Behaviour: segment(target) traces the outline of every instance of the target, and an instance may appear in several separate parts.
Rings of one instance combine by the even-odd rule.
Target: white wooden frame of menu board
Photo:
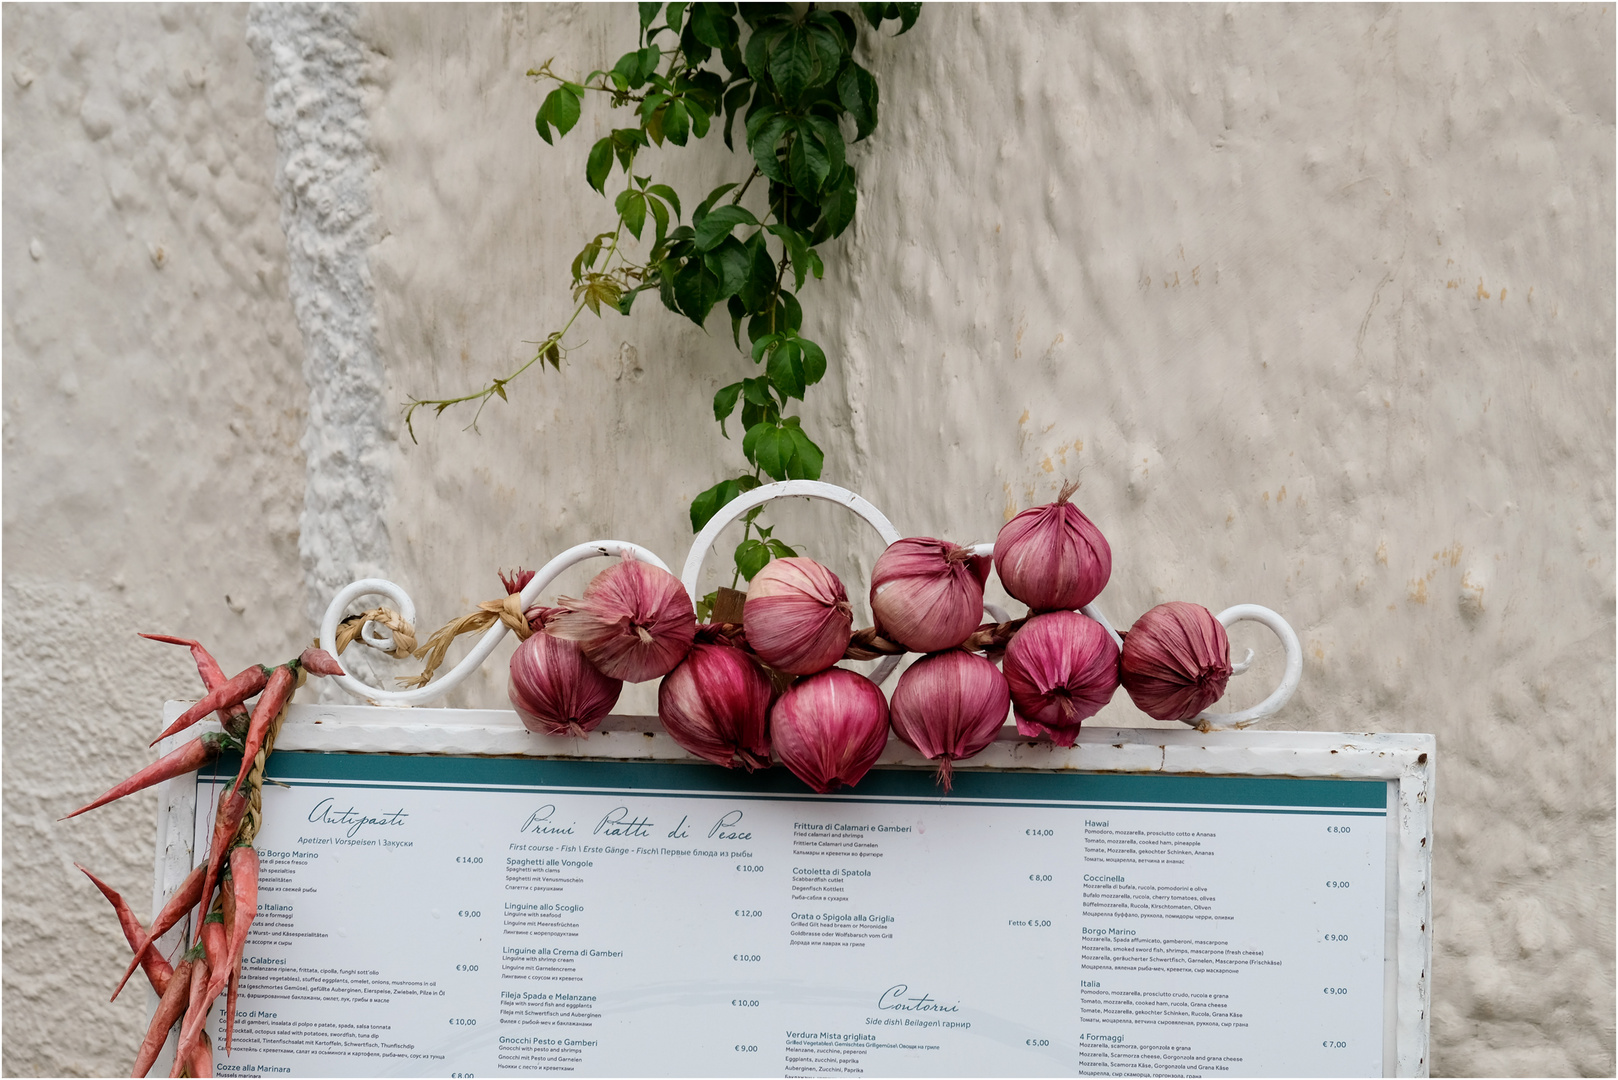
[[[1020,739],[1009,725],[997,742],[957,771],[1184,776],[1269,779],[1312,778],[1388,781],[1382,1054],[1384,1075],[1425,1076],[1428,1072],[1432,924],[1431,869],[1435,742],[1431,735],[1086,728],[1071,749]],[[401,755],[441,755],[569,760],[682,762],[695,760],[661,731],[655,717],[613,716],[586,740],[547,737],[527,732],[511,711],[293,705],[281,731],[276,750]],[[195,850],[198,785],[195,775],[170,781],[162,788],[158,820],[154,909],[173,891],[201,853]],[[876,768],[932,768],[913,749],[893,738]],[[167,950],[179,942],[183,925],[164,942]],[[177,716],[184,703],[169,703],[164,717]]]

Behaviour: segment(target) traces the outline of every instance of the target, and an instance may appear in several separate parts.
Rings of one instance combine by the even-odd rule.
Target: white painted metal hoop
[[[509,630],[502,621],[496,621],[458,664],[423,687],[401,691],[381,690],[347,674],[331,677],[342,689],[374,705],[416,706],[441,698],[472,674],[492,652]],[[652,552],[635,544],[614,540],[599,540],[573,546],[546,563],[521,592],[523,609],[533,606],[544,589],[562,572],[589,558],[622,556],[626,552],[667,572],[668,567]],[[392,601],[405,621],[415,625],[415,608],[410,596],[398,585],[385,579],[373,578],[357,580],[339,592],[327,609],[321,626],[320,647],[336,656],[336,632],[351,603],[365,595],[381,595]],[[368,623],[360,632],[367,643],[384,650],[392,649],[391,632],[374,630],[376,624]]]
[[[1303,658],[1299,639],[1288,623],[1276,612],[1260,605],[1244,604],[1227,608],[1215,617],[1227,628],[1240,621],[1255,621],[1268,627],[1281,639],[1286,658],[1282,680],[1276,689],[1260,703],[1248,709],[1228,714],[1214,713],[1206,710],[1186,722],[1203,730],[1218,730],[1228,728],[1244,728],[1279,711],[1291,698],[1301,682]],[[1245,661],[1233,666],[1233,674],[1239,674],[1247,670],[1254,653],[1249,648]]]

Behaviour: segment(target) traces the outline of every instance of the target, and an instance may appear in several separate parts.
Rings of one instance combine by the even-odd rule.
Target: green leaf
[[[692,14],[692,30],[698,40],[714,49],[722,49],[734,46],[739,40],[739,33],[731,13],[724,10],[728,6],[733,13],[734,6],[705,2],[696,4]]]
[[[699,225],[713,206],[728,192],[738,186],[733,183],[727,183],[714,188],[698,206],[693,215],[693,226]]]
[[[781,435],[783,440],[791,445],[791,454],[782,469],[790,479],[819,480],[821,475],[823,464],[823,454],[820,448],[797,426],[782,428]]]
[[[776,48],[772,50],[769,59],[769,72],[778,92],[791,105],[796,105],[810,84],[816,68],[815,52],[807,33],[802,27],[795,26],[787,31]]]
[[[792,440],[784,429],[769,425],[759,436],[754,447],[757,466],[773,479],[779,481],[788,479],[788,465],[792,458],[794,448]]]
[[[855,120],[857,130],[856,141],[862,140],[874,131],[878,123],[879,93],[877,82],[872,74],[857,63],[851,61],[843,70],[837,81],[838,100]]]
[[[817,25],[811,22],[806,31],[808,41],[814,55],[814,68],[810,83],[812,87],[821,86],[831,81],[836,74],[842,61],[842,48],[836,32],[823,25]]]
[[[772,433],[776,430],[776,426],[773,422],[762,421],[749,425],[743,440],[742,447],[744,455],[750,464],[757,465],[757,450],[759,441],[763,438],[766,433]]]
[[[727,479],[702,492],[693,499],[690,508],[690,517],[693,533],[698,533],[724,505],[738,497],[743,492],[735,479]]]
[[[703,265],[700,259],[693,258],[687,261],[676,276],[674,283],[674,293],[681,312],[685,314],[699,326],[703,325],[708,314],[718,299],[718,278]]]
[[[807,339],[800,338],[796,341],[802,352],[802,367],[805,385],[811,386],[819,382],[825,374],[827,363],[823,350],[815,343]]]
[[[817,115],[811,115],[804,120],[814,132],[816,137],[824,147],[830,164],[829,177],[836,178],[843,171],[845,164],[845,146],[841,130],[836,122]]]
[[[784,339],[784,335],[780,333],[767,333],[753,340],[751,348],[751,358],[757,364],[770,349],[774,348]]]
[[[591,187],[604,194],[604,187],[611,171],[613,156],[613,142],[609,136],[596,142],[592,148],[587,161],[587,179]]]
[[[830,164],[825,148],[813,134],[807,124],[800,124],[792,141],[788,158],[789,172],[793,186],[806,198],[814,200],[830,172]]]
[[[726,92],[723,103],[726,120],[723,136],[727,148],[734,149],[732,139],[732,126],[736,113],[747,101],[753,89],[752,82],[742,82]]]
[[[729,237],[733,228],[740,224],[758,225],[756,217],[749,211],[739,205],[726,205],[713,209],[702,218],[695,231],[695,244],[698,250],[705,251],[715,247],[723,240]]]
[[[651,25],[662,6],[660,2],[639,2],[638,7],[641,33],[644,33]]]
[[[536,127],[539,134],[548,144],[552,143],[550,128],[554,126],[558,137],[566,135],[576,124],[581,112],[580,97],[568,86],[559,86],[548,94],[536,115]]]
[[[839,236],[853,220],[857,206],[857,188],[855,170],[847,166],[839,182],[825,198],[822,204],[822,224],[827,239]]]
[[[768,231],[782,239],[792,265],[796,281],[794,288],[801,289],[803,281],[811,266],[811,255],[805,237],[787,225],[776,224],[768,226]]]
[[[736,565],[743,577],[749,581],[771,560],[772,555],[766,544],[757,539],[749,538],[737,546],[734,555]]]
[[[709,113],[694,97],[687,99],[686,104],[690,117],[692,133],[699,139],[704,138],[710,128],[711,118]]]
[[[665,19],[665,23],[669,28],[677,33],[680,31],[685,11],[689,5],[685,0],[678,0],[667,5]]]
[[[718,294],[721,299],[733,296],[746,281],[750,259],[748,251],[742,243],[733,237],[727,236],[713,249],[704,256],[704,263],[719,281]]]
[[[782,135],[793,122],[789,118],[771,110],[763,110],[748,121],[748,146],[763,176],[778,182],[786,183],[786,175],[777,156],[777,145]],[[759,117],[766,117],[762,122]]]
[[[660,199],[648,195],[646,200],[656,223],[656,231],[655,244],[660,244],[665,240],[669,222],[668,209]]]
[[[894,3],[888,6],[897,11],[897,17],[902,25],[897,33],[901,35],[911,29],[918,18],[923,4],[916,2],[912,3]]]
[[[666,184],[651,184],[646,190],[651,194],[657,196],[672,205],[677,220],[681,213],[681,204],[677,193]]]
[[[728,434],[725,430],[725,423],[734,411],[742,390],[742,382],[737,382],[721,388],[715,395],[713,402],[714,417],[721,425],[722,436],[728,439]]]
[[[751,260],[748,279],[739,294],[747,312],[756,312],[765,307],[774,288],[775,264],[763,240],[762,234],[756,234],[749,243]]]
[[[754,377],[742,381],[744,399],[749,403],[761,407],[767,408],[775,406],[775,402],[771,396],[769,388],[769,381],[767,377]]]
[[[684,101],[676,99],[670,103],[663,119],[663,133],[668,140],[678,146],[686,146],[690,129],[690,116]]]
[[[646,198],[643,193],[636,191],[625,191],[627,199],[623,199],[623,204],[620,209],[625,225],[636,239],[640,238],[647,213]]]
[[[802,400],[806,384],[802,360],[803,351],[796,340],[786,340],[771,352],[766,371],[772,384],[784,399],[795,398]]]
[[[781,540],[772,538],[767,540],[765,545],[774,557],[781,558],[788,558],[797,557],[797,552]]]

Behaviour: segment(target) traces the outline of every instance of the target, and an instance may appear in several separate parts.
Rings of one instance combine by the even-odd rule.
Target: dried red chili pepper
[[[212,1042],[205,1030],[201,1033],[197,1043],[193,1048],[189,1059],[186,1063],[186,1074],[193,1078],[214,1077]]]
[[[74,863],[76,867],[82,871],[112,904],[125,936],[132,949],[137,949],[144,953],[141,965],[154,990],[161,996],[164,992],[173,974],[173,968],[162,956],[151,950],[139,950],[146,931],[119,893],[103,882],[81,864]]]
[[[206,868],[199,866],[192,870],[154,918],[151,929],[145,933],[135,951],[135,956],[111,997],[115,999],[152,944],[182,919],[200,899]]]
[[[195,640],[166,635],[146,634],[142,633],[141,637],[160,642],[187,646],[190,650],[206,690],[212,691],[228,681],[221,667],[201,643]],[[220,720],[223,727],[239,737],[245,732],[249,712],[239,703],[219,711]]]
[[[256,850],[247,844],[234,848],[230,855],[231,877],[233,889],[234,915],[232,937],[227,955],[233,967],[239,972],[247,936],[256,913],[259,871],[259,859]]]
[[[312,674],[320,676],[340,676],[345,674],[338,661],[322,648],[311,648],[305,650],[299,657],[298,664]]]
[[[213,998],[207,995],[211,983],[209,962],[205,954],[194,959],[186,1009],[177,1047],[171,1077],[178,1077],[203,1028]]]
[[[221,800],[211,841],[210,855],[203,886],[202,902],[206,907],[213,894],[213,887],[225,862],[229,848],[235,838],[248,805],[246,794],[239,791]],[[201,926],[198,930],[200,940]]]
[[[222,749],[236,747],[235,741],[222,733],[208,733],[166,755],[114,787],[92,802],[58,820],[66,820],[166,780],[194,771],[218,756]]]
[[[182,1014],[188,998],[194,964],[190,959],[183,959],[174,969],[173,975],[155,1011],[146,1034],[138,1050],[131,1076],[137,1078],[145,1077],[161,1052],[169,1031]]]
[[[253,665],[207,693],[203,698],[189,708],[156,738],[152,741],[152,745],[171,735],[192,725],[209,714],[243,702],[264,688],[270,678],[267,670],[259,665]]]
[[[264,741],[270,725],[281,711],[296,685],[296,674],[290,666],[284,664],[274,670],[256,704],[244,743],[242,760],[239,773],[232,791],[239,791],[254,763],[255,758]]]

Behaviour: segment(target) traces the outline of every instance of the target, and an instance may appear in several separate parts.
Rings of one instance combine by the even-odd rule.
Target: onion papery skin
[[[870,601],[877,628],[885,636],[916,652],[929,653],[957,647],[980,626],[983,615],[983,588],[993,559],[974,555],[967,549],[933,538],[905,538],[890,545],[878,559],[873,569]]]
[[[1003,667],[1016,715],[1019,734],[1032,737],[1047,736],[1058,746],[1072,747],[1084,719],[1094,715],[1109,702],[1119,683],[1119,649],[1101,625],[1085,616],[1068,610],[1034,616],[1014,635],[1006,649]]]
[[[749,647],[768,665],[789,675],[809,675],[828,669],[843,657],[852,633],[852,612],[844,587],[836,575],[813,560],[801,557],[773,559],[751,580],[743,610],[743,627]]]
[[[1078,609],[1092,602],[1102,592],[1110,577],[1112,561],[1110,546],[1096,525],[1068,500],[1072,488],[1066,486],[1056,502],[1020,512],[1002,527],[995,542],[994,566],[1006,592],[1036,612]]]
[[[770,767],[769,710],[775,692],[768,676],[744,650],[729,644],[701,640],[704,628],[699,628],[699,638],[683,661],[665,677],[659,687],[658,706],[660,719],[670,736],[687,751],[728,769],[741,765],[750,771]]]
[[[540,630],[519,644],[510,663],[508,697],[528,730],[541,734],[584,736],[605,718],[619,699],[623,681],[604,675],[587,660],[579,646]]]
[[[1125,636],[1121,664],[1121,680],[1135,705],[1154,720],[1188,722],[1223,696],[1232,671],[1227,630],[1209,610],[1196,604],[1175,601],[1161,604],[1141,616]]]
[[[630,682],[646,681],[667,674],[683,659],[693,643],[696,627],[694,608],[682,585],[671,573],[625,554],[622,561],[597,574],[588,584],[581,599],[559,601],[566,611],[546,624],[553,635],[577,642],[590,662],[608,676]]]
[[[992,662],[979,655],[957,649],[922,657],[904,672],[892,694],[890,716],[895,734],[930,760],[940,761],[939,782],[947,793],[951,789],[951,762],[972,757],[991,744],[1006,721],[1012,704],[1007,680]]]
[[[879,688],[863,675],[845,669],[833,668],[797,681],[777,699],[770,713],[771,741],[776,757],[812,790],[825,795],[842,785],[855,786],[880,756],[887,742],[889,709]]]

